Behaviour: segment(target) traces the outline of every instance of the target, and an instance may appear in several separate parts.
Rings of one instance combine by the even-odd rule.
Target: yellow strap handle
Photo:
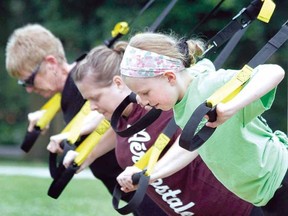
[[[153,149],[152,147],[147,150],[149,151],[145,151],[147,152],[133,165],[136,167],[142,170],[143,170],[147,167],[149,160],[150,157]]]
[[[146,175],[150,176],[153,171],[154,167],[157,162],[160,155],[163,150],[169,142],[170,140],[170,138],[163,133],[161,133],[158,137],[156,141],[153,146],[152,145],[153,150],[151,154],[147,168]]]
[[[111,32],[113,38],[117,36],[119,34],[126,35],[128,33],[129,29],[128,23],[126,22],[120,22],[116,24],[114,28]]]
[[[209,107],[213,107],[217,105],[218,103],[222,102],[224,103],[230,100],[237,95],[242,88],[244,83],[250,79],[253,70],[250,66],[246,65],[234,76],[234,77],[223,86],[217,90],[208,98],[206,102]]]
[[[60,93],[56,93],[51,99],[42,106],[40,110],[45,110],[45,112],[41,118],[37,121],[36,126],[38,126],[41,130],[45,128],[51,121],[55,116],[60,109],[61,99],[61,95]]]
[[[257,19],[267,23],[271,20],[270,19],[272,16],[276,6],[274,2],[271,0],[261,0],[264,1],[260,11],[257,17]]]
[[[170,140],[170,138],[163,133],[161,133],[158,137],[153,146],[151,146],[149,150],[141,157],[139,161],[134,164],[134,166],[140,169],[144,170],[145,167],[147,167],[146,175],[151,175],[160,155],[164,148],[166,147]]]
[[[77,141],[80,136],[81,128],[82,128],[82,124],[85,118],[91,111],[90,106],[90,102],[88,101],[86,101],[84,105],[83,105],[81,109],[71,121],[72,121],[71,125],[68,124],[66,127],[70,126],[69,135],[67,138],[67,140],[70,144],[74,144]],[[68,132],[67,130],[66,132]]]
[[[95,146],[97,145],[102,137],[105,133],[110,127],[110,123],[105,119],[103,119],[99,124],[95,130],[76,148],[76,152],[78,152],[79,153],[75,159],[74,158],[74,163],[78,166],[80,166],[86,159]]]

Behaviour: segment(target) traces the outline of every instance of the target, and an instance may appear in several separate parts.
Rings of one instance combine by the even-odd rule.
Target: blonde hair
[[[75,82],[81,82],[85,77],[89,75],[89,79],[93,79],[93,82],[98,83],[103,86],[108,86],[112,84],[113,77],[116,75],[120,75],[120,65],[126,46],[127,48],[128,43],[123,41],[118,41],[120,42],[115,43],[114,47],[110,48],[106,46],[102,45],[96,47],[91,50],[85,58],[85,59],[81,61],[74,72],[72,72],[72,77]]]
[[[182,60],[184,66],[187,67],[196,63],[197,59],[202,55],[205,49],[205,44],[203,40],[197,39],[192,39],[186,40],[183,38],[177,39],[175,35],[169,34],[171,35],[167,35],[160,33],[153,33],[148,32],[144,33],[139,33],[132,37],[129,42],[129,45],[136,48],[148,51],[155,52],[155,53],[174,58]]]
[[[32,71],[35,67],[38,64],[48,55],[53,55],[58,61],[61,64],[67,61],[65,55],[64,49],[60,40],[53,35],[50,31],[38,24],[29,24],[27,25],[15,30],[9,38],[6,48],[6,68],[9,74],[13,77],[20,77],[20,70]]]

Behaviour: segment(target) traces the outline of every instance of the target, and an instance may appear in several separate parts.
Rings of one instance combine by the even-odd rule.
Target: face
[[[163,75],[163,76],[148,78],[141,78],[125,77],[124,81],[128,87],[140,97],[141,102],[140,102],[143,107],[148,105],[152,107],[166,111],[171,109],[176,103],[178,99],[178,92],[177,88],[176,83],[172,80]]]
[[[79,90],[84,98],[90,101],[91,110],[96,110],[100,113],[104,115],[106,119],[111,120],[111,117],[114,111],[127,95],[131,92],[127,87],[119,76],[115,76],[113,82],[110,86],[103,87],[99,83],[95,83],[93,79],[89,79],[89,76],[87,76],[80,82],[76,82],[76,84]]]
[[[54,94],[63,90],[63,88],[65,81],[61,76],[60,68],[55,60],[47,59],[45,58],[44,60],[37,65],[35,67],[33,71],[20,71],[20,75],[19,77],[18,84],[22,85],[24,87],[28,93],[35,93],[40,95],[46,98],[53,96]]]

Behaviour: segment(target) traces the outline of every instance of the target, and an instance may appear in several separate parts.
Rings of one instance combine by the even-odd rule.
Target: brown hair
[[[53,35],[50,31],[38,24],[29,24],[25,26],[17,29],[16,29],[9,38],[6,48],[6,68],[9,74],[14,77],[20,77],[20,70],[32,71],[35,67],[38,64],[48,55],[53,55],[57,59],[60,64],[66,62],[65,54],[64,49],[60,40]]]
[[[120,42],[115,43],[114,47],[110,48],[106,46],[102,45],[96,47],[91,50],[84,60],[81,61],[77,67],[77,69],[71,74],[75,82],[79,82],[83,80],[87,76],[89,75],[89,78],[93,79],[93,81],[99,83],[104,86],[111,85],[113,77],[116,75],[120,75],[120,64],[126,47],[127,47],[128,43],[123,41],[118,41]]]

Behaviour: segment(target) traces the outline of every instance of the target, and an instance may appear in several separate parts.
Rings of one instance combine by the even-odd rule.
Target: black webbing
[[[239,30],[245,28],[254,20],[255,20],[260,11],[261,7],[264,3],[260,0],[253,0],[247,8],[243,8],[226,26],[207,42],[208,47],[207,51],[205,53],[213,51],[218,47],[222,45],[228,40]]]
[[[132,92],[132,93],[125,98],[118,106],[113,113],[111,119],[111,126],[113,129],[119,136],[126,137],[130,136],[144,129],[154,122],[160,115],[161,114],[161,110],[153,108],[144,116],[128,128],[127,128],[123,130],[122,131],[118,129],[118,123],[123,112],[130,103],[137,103],[136,98],[136,94]]]
[[[21,149],[25,152],[28,153],[31,149],[39,136],[41,134],[41,130],[40,127],[34,126],[33,130],[31,132],[27,131],[25,135],[24,139],[21,145]]]
[[[150,32],[154,32],[157,29],[164,19],[172,9],[177,2],[177,0],[171,0],[171,1],[167,6],[157,18],[155,21],[148,29]]]
[[[79,168],[79,167],[74,165],[70,165],[67,169],[62,165],[61,164],[61,169],[63,169],[63,172],[59,173],[59,175],[55,177],[48,190],[48,195],[53,198],[56,199],[60,196],[63,191],[73,177],[76,172]]]
[[[194,26],[189,35],[190,35],[194,32],[195,32],[196,29],[210,18],[213,14],[221,5],[225,0],[220,0],[220,1],[207,15],[201,20],[197,23],[198,24]]]
[[[224,63],[230,55],[240,40],[248,28],[249,26],[243,29],[238,30],[229,41],[222,50],[213,62],[214,65],[217,71],[219,69],[223,66]]]
[[[194,111],[189,120],[182,131],[179,142],[180,146],[190,151],[192,151],[196,149],[206,142],[215,130],[212,130],[215,128],[207,129],[210,127],[204,126],[195,136],[195,130],[198,127],[199,123],[207,113],[214,110],[215,115],[215,107],[211,108],[207,106],[206,102],[204,102]],[[280,29],[266,44],[249,62],[248,65],[253,68],[257,66],[266,62],[271,56],[274,53],[288,40],[288,19]],[[212,122],[217,119],[208,120]]]
[[[136,173],[132,175],[132,181],[134,185],[138,184],[138,187],[131,199],[126,205],[120,208],[119,207],[119,203],[123,193],[120,188],[119,184],[116,185],[113,192],[113,196],[112,203],[115,210],[121,214],[128,214],[134,211],[141,203],[146,193],[149,183],[149,181],[150,177],[145,175],[146,171],[147,170],[143,170],[142,172]],[[168,137],[171,139],[172,137],[176,132],[179,127],[177,125],[174,118],[171,118],[171,119],[162,132],[163,133]]]
[[[60,158],[61,159],[58,159],[58,155],[59,154],[50,152],[49,157],[49,168],[50,174],[53,179],[58,178],[58,176],[60,176],[63,171],[64,171],[62,166],[63,160],[66,155],[68,151],[73,150],[71,151],[75,150],[76,146],[77,145],[71,144],[65,139],[60,144],[60,146],[63,150],[63,152]]]
[[[253,68],[267,61],[287,40],[288,38],[288,19],[282,26],[281,28],[265,45],[248,63],[249,66]]]

